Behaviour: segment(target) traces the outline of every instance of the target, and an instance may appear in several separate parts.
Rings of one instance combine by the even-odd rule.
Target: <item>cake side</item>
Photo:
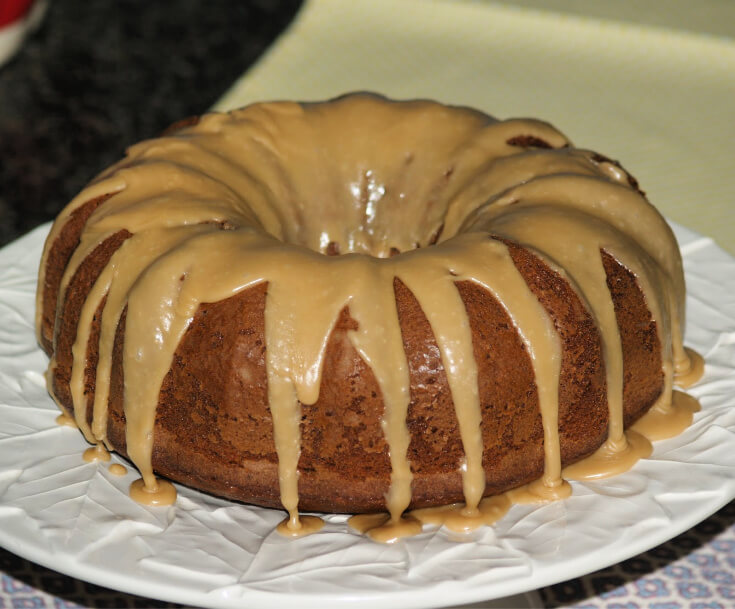
[[[266,390],[264,317],[267,284],[261,284],[226,300],[201,306],[177,350],[157,402],[153,467],[161,475],[220,496],[270,507],[279,507],[277,462]],[[390,480],[388,449],[381,428],[383,405],[379,387],[346,335],[357,327],[346,309],[331,332],[318,402],[302,406],[302,454],[299,464],[300,507],[305,510],[344,512],[383,511]],[[543,472],[543,435],[533,372],[517,332],[501,305],[483,288],[466,281],[457,284],[472,325],[475,356],[478,362],[483,420],[484,464],[487,480],[485,495],[497,494],[539,478]],[[414,474],[412,508],[460,502],[463,497],[459,468],[463,455],[454,407],[436,341],[418,301],[399,280],[394,287],[404,343],[411,370],[411,401],[408,418],[411,440],[408,456]],[[564,345],[560,381],[559,429],[564,466],[594,452],[607,439],[607,406],[600,336],[590,315],[571,287],[528,250],[508,242],[507,246],[525,280],[554,319]],[[625,343],[626,425],[630,425],[656,401],[663,385],[658,338],[640,290],[629,272],[603,252],[616,310],[621,311],[620,331]],[[116,331],[107,440],[118,453],[126,455],[122,359],[125,316]],[[77,316],[70,310],[58,329],[56,364],[52,386],[62,405],[74,412],[68,384]],[[110,243],[96,250],[69,285],[89,288],[111,256]],[[87,359],[96,363],[101,308],[92,326]],[[91,426],[94,375],[87,377],[88,421]],[[77,310],[87,294],[75,288],[73,292]],[[118,247],[124,235],[115,238]]]

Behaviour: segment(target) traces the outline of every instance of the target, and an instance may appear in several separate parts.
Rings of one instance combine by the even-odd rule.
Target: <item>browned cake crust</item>
[[[280,507],[277,467],[265,371],[264,312],[267,284],[261,284],[220,302],[202,305],[176,352],[173,365],[161,389],[156,417],[153,465],[157,472],[181,483],[228,498],[270,507]],[[347,338],[347,331],[357,327],[345,308],[329,339],[319,400],[313,405],[302,405],[302,452],[299,464],[300,507],[305,510],[340,512],[384,510],[390,475],[388,451],[380,423],[384,411],[380,390],[372,373]],[[499,493],[540,477],[543,472],[543,432],[534,377],[529,357],[506,312],[490,293],[470,281],[456,284],[471,320],[474,352],[479,369],[487,495]],[[528,250],[506,241],[516,266],[554,322],[562,341],[559,428],[563,464],[572,463],[596,450],[606,439],[608,414],[605,377],[599,333],[592,318],[569,284]],[[394,286],[404,346],[408,355],[411,385],[408,425],[411,436],[408,457],[414,474],[412,508],[462,501],[459,467],[463,454],[454,407],[434,335],[418,301],[398,279]],[[634,276],[605,252],[601,252],[618,320],[624,352],[624,405],[626,426],[641,416],[660,394],[663,383],[660,349],[656,328]],[[80,306],[104,265],[129,234],[121,232],[107,239],[85,260],[71,280],[56,326],[53,390],[63,407],[72,412],[69,379]],[[118,326],[113,359],[108,436],[114,449],[126,456],[121,355],[126,316]],[[101,306],[94,323],[87,353],[86,391],[90,423]],[[62,255],[49,257],[45,305],[51,310],[66,261]],[[61,252],[73,252],[81,226],[69,221],[53,247]],[[43,319],[54,319],[53,311],[47,311]]]
[[[201,303],[176,350],[160,390],[155,419],[152,464],[155,472],[184,484],[223,497],[269,507],[281,507],[278,466],[266,368],[265,312],[269,283],[265,281],[218,302]],[[311,511],[362,512],[384,510],[391,483],[391,460],[383,426],[384,400],[373,369],[363,360],[347,335],[359,326],[345,306],[328,338],[317,402],[300,405],[299,509]],[[486,496],[500,493],[539,478],[544,472],[544,433],[535,376],[528,350],[506,309],[488,290],[470,280],[455,281],[469,320],[478,375]],[[562,466],[570,464],[596,451],[608,436],[609,410],[601,333],[588,308],[567,280],[531,250],[510,239],[490,232],[488,238],[502,242],[519,272],[552,321],[561,343],[558,428]],[[410,441],[406,455],[413,475],[410,507],[415,508],[454,503],[464,499],[461,465],[465,456],[455,407],[436,338],[418,299],[402,281],[395,277],[393,288],[410,381],[410,400],[406,420]],[[101,273],[119,247],[133,235],[126,229],[107,236],[77,268],[62,294],[61,281],[91,215],[116,197],[108,192],[77,205],[48,245],[40,288],[39,342],[53,360],[49,387],[62,408],[73,416],[74,409],[70,382],[82,307]],[[663,391],[662,348],[656,323],[634,274],[603,249],[599,250],[618,324],[623,356],[623,419],[627,428],[654,404]],[[127,307],[118,322],[113,348],[106,438],[113,449],[127,457],[123,361]],[[92,424],[102,314],[108,299],[104,296],[91,323],[83,375],[88,422]],[[509,146],[549,149],[554,147],[536,136],[519,134],[507,140]],[[198,124],[195,117],[175,125],[167,133]],[[324,253],[338,256],[340,245],[330,241]],[[443,223],[426,245],[433,245],[442,233]],[[610,161],[593,153],[594,162]],[[638,183],[626,177],[635,190]]]

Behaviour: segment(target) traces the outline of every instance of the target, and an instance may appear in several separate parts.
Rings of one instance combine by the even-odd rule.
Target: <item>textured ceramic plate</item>
[[[707,376],[690,391],[701,400],[703,410],[682,436],[656,444],[654,454],[624,475],[591,484],[574,483],[574,495],[568,500],[544,506],[515,506],[496,526],[477,531],[469,538],[452,537],[443,529],[428,529],[421,535],[392,546],[380,546],[349,530],[344,516],[329,516],[322,532],[293,542],[273,532],[284,513],[231,503],[181,487],[175,507],[145,508],[128,499],[127,488],[136,475],[112,476],[105,465],[84,463],[80,455],[87,446],[77,430],[55,425],[56,407],[45,391],[43,375],[47,362],[34,339],[33,316],[37,264],[48,227],[41,227],[0,252],[0,544],[21,556],[75,577],[141,595],[209,607],[279,607],[297,602],[302,609],[340,607],[435,607],[507,596],[581,575],[644,551],[687,529],[735,497],[735,281],[735,261],[707,239],[677,227],[689,285],[687,343],[707,357]]]

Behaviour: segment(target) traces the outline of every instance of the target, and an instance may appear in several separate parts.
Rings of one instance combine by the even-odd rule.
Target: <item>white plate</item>
[[[48,362],[36,343],[32,326],[36,271],[47,226],[37,229],[0,252],[0,544],[17,554],[61,572],[101,585],[145,596],[209,607],[280,607],[298,602],[300,608],[375,607],[436,607],[507,596],[565,580],[613,564],[652,547],[684,531],[735,498],[735,278],[735,261],[706,238],[677,227],[689,285],[687,343],[707,357],[706,377],[690,391],[700,399],[703,409],[682,436],[656,444],[653,456],[622,476],[590,484],[575,483],[571,499],[544,506],[515,506],[496,526],[475,532],[470,540],[459,540],[436,528],[392,546],[378,545],[348,529],[345,516],[329,516],[322,532],[296,541],[286,540],[273,531],[283,512],[239,505],[180,487],[178,503],[170,508],[145,508],[130,500],[126,491],[135,473],[119,478],[110,474],[105,466],[85,463],[80,456],[86,445],[78,431],[55,425],[56,407],[46,393],[42,374]]]

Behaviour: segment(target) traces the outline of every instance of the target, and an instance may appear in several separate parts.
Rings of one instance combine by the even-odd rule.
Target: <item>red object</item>
[[[26,16],[30,10],[34,0],[0,0],[0,28],[16,21]]]
[[[15,54],[29,34],[38,27],[43,18],[47,4],[45,0],[0,0],[0,68]]]

